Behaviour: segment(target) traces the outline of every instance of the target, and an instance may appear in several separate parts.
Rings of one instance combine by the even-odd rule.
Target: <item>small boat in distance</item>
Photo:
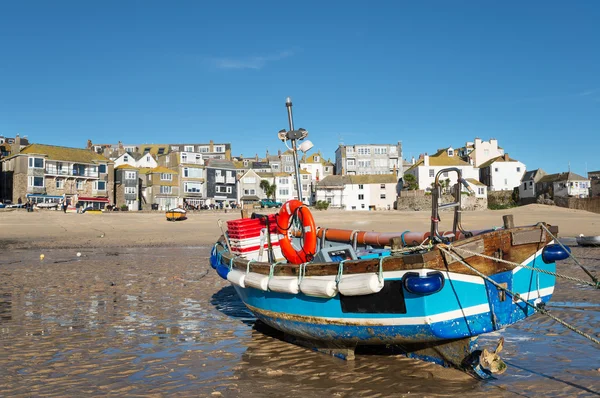
[[[600,236],[586,236],[582,234],[580,234],[576,239],[577,242],[579,246],[593,246],[600,247]]]
[[[187,213],[184,209],[177,207],[166,211],[166,215],[167,221],[178,221],[187,219]]]

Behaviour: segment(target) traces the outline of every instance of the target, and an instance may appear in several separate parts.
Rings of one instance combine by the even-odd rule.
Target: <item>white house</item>
[[[537,184],[536,191],[540,193],[550,193],[552,197],[574,197],[585,198],[589,196],[590,180],[577,174],[570,172],[547,175],[541,178]]]
[[[537,198],[538,194],[536,192],[536,185],[539,180],[547,174],[541,168],[525,172],[521,180],[519,187],[519,199],[526,199]]]
[[[377,175],[348,175],[342,176],[336,175],[328,176],[317,184],[316,195],[316,201],[328,201],[331,208],[342,208],[348,210],[364,211],[373,210],[387,210],[391,209],[396,198],[396,191],[398,182],[396,176],[392,174],[379,174]]]
[[[144,168],[150,168],[150,169],[158,167],[158,163],[151,154],[147,153],[143,154],[126,152],[115,159],[115,167],[126,164],[133,167]]]
[[[492,191],[512,190],[515,188],[520,186],[522,178],[526,171],[526,167],[522,162],[510,158],[508,154],[504,154],[504,155],[493,158],[484,163],[479,166],[480,174],[480,181],[488,187]]]
[[[475,168],[469,163],[461,159],[453,148],[450,147],[445,149],[441,149],[435,154],[430,156],[424,155],[411,167],[404,173],[414,175],[420,189],[430,191],[435,180],[435,176],[443,169],[451,167],[461,169],[463,178],[468,178],[479,179],[479,169]],[[453,186],[457,181],[457,174],[453,172],[445,172],[440,178],[440,182],[448,182],[448,186]]]
[[[277,201],[284,202],[291,199],[298,199],[295,174],[293,173],[288,173],[284,172],[275,174],[275,183],[277,187],[277,196],[276,194]],[[302,195],[305,203],[310,203],[310,180],[311,176],[309,172],[302,170],[301,169],[300,174],[302,189]]]
[[[487,186],[475,179],[471,178],[467,178],[466,180],[470,187],[474,192],[476,198],[486,198],[487,200]]]
[[[493,158],[504,155],[504,150],[498,146],[498,141],[495,139],[490,139],[490,141],[483,141],[479,138],[475,138],[474,142],[467,142],[464,147],[458,149],[458,154],[466,161],[472,164],[476,167],[480,167],[484,163]]]

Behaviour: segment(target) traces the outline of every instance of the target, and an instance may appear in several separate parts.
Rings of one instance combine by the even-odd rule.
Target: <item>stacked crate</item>
[[[253,260],[268,261],[268,246],[266,220],[257,218],[246,218],[227,221],[228,235],[232,253]],[[276,215],[268,215],[269,221],[269,232],[275,260],[279,261],[284,258],[281,251],[277,230]],[[263,250],[262,257],[260,257],[260,251],[262,245]]]

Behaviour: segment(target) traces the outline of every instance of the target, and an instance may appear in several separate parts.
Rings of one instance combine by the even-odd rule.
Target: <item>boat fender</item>
[[[244,282],[246,275],[246,273],[235,269],[228,272],[227,276],[227,280],[230,282],[243,288],[245,288],[245,284]]]
[[[269,290],[276,292],[294,294],[299,294],[298,278],[289,276],[274,276],[269,279],[268,286]]]
[[[356,275],[344,275],[341,279],[338,285],[339,293],[345,296],[358,296],[378,293],[384,286],[383,282],[377,274],[360,274]]]
[[[322,277],[317,276],[315,277],[304,277],[300,284],[300,291],[308,296],[317,297],[330,298],[334,297],[337,293],[337,288],[336,284],[335,277],[330,276],[326,276]]]
[[[218,263],[216,267],[217,274],[222,277],[222,278],[227,280],[229,272],[230,272],[229,267],[221,263]]]
[[[261,290],[265,291],[269,290],[268,289],[269,276],[253,272],[250,272],[245,275],[244,283],[246,287],[250,287]]]
[[[542,259],[546,264],[550,264],[560,260],[564,260],[568,258],[571,252],[571,249],[565,246],[564,248],[559,244],[550,244],[543,248],[542,255]]]
[[[444,287],[445,279],[442,273],[438,271],[432,271],[423,276],[415,272],[409,272],[404,275],[403,280],[404,289],[411,293],[421,295],[429,295],[438,292]]]
[[[217,248],[217,244],[215,244],[212,249],[210,255],[210,264],[213,269],[216,269],[219,261],[218,262]]]

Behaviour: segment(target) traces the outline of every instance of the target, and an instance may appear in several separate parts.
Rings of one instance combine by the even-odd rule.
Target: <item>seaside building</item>
[[[84,149],[38,144],[30,144],[17,153],[1,160],[2,165],[0,181],[4,187],[2,194],[2,201],[10,200],[14,203],[23,203],[28,200],[37,203],[58,203],[66,198],[73,206],[77,203],[82,206],[91,206],[97,209],[102,209],[112,201],[114,185],[113,180],[113,162],[103,156],[91,151]]]
[[[163,155],[158,156],[158,164],[169,169],[177,171],[179,178],[179,191],[180,195],[178,196],[177,205],[186,208],[195,208],[204,205],[207,193],[206,186],[206,179],[205,160],[204,155],[198,152],[184,151],[175,150]]]
[[[300,169],[310,173],[310,185],[309,189],[310,193],[311,203],[314,203],[316,199],[316,186],[318,182],[330,175],[334,175],[334,164],[330,161],[325,159],[320,152],[318,152],[309,156],[304,155],[300,161]]]
[[[540,168],[535,170],[527,171],[524,173],[519,186],[519,196],[521,204],[528,204],[535,203],[539,194],[536,192],[536,188],[537,184],[543,177],[547,175],[543,169]]]
[[[353,211],[384,210],[388,210],[392,209],[397,196],[398,180],[397,176],[393,174],[378,174],[376,175],[334,175],[328,176],[318,183],[316,189],[316,200],[329,202],[331,208],[338,208]]]
[[[422,190],[431,191],[437,173],[443,169],[450,167],[461,169],[463,178],[479,180],[479,170],[469,163],[463,160],[453,148],[449,147],[450,148],[440,149],[435,154],[430,156],[426,154],[420,156],[418,160],[404,173],[414,175],[418,185],[418,189]],[[457,183],[457,177],[456,173],[452,173],[444,172],[440,179],[440,183],[442,183],[448,188]]]
[[[363,175],[386,174],[395,174],[398,178],[402,177],[403,168],[402,159],[402,145],[399,140],[396,145],[390,144],[369,144],[339,145],[335,153],[335,174],[340,175]]]
[[[588,177],[590,180],[590,191],[589,196],[592,197],[599,197],[600,195],[600,170],[598,171],[588,172]]]
[[[138,211],[141,207],[140,201],[141,183],[138,168],[126,163],[115,167],[114,205],[119,209],[126,205],[128,211]]]
[[[504,155],[504,149],[498,146],[498,141],[493,138],[488,141],[484,141],[479,138],[475,138],[474,142],[467,142],[464,147],[458,148],[456,151],[459,157],[460,157],[465,161],[472,164],[476,167],[479,167],[486,162],[492,159]]]
[[[141,180],[141,194],[142,208],[147,209],[153,205],[155,209],[165,211],[178,206],[180,202],[179,179],[179,172],[163,166],[159,166],[154,168],[140,168],[139,173]]]
[[[206,173],[206,177],[207,191],[205,204],[209,205],[212,204],[219,206],[237,202],[238,198],[237,181],[237,175],[238,169],[232,161],[226,160],[211,159],[207,162],[205,167]]]
[[[587,178],[571,172],[560,173],[547,175],[541,178],[536,184],[536,193],[539,195],[548,193],[553,200],[556,197],[574,197],[585,198],[589,196],[590,180]]]
[[[479,170],[480,176],[479,181],[488,187],[490,191],[495,191],[512,190],[515,188],[520,186],[522,178],[526,171],[526,166],[521,162],[515,159],[511,159],[506,152],[504,155],[493,158],[485,162],[479,166]]]

